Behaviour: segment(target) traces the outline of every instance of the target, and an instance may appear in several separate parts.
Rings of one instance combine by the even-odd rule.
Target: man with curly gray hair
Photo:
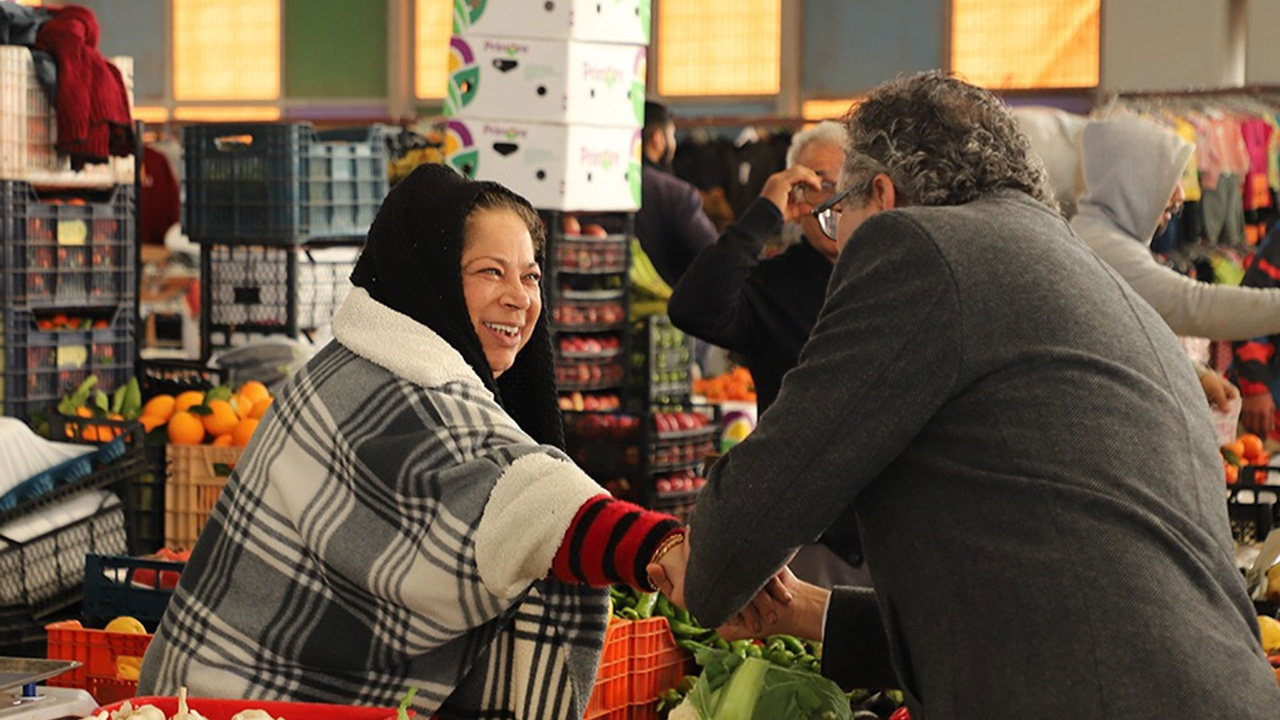
[[[726,624],[778,573],[792,593],[788,605],[764,612],[767,632],[787,632],[825,640],[822,672],[847,687],[900,687],[914,719],[1275,718],[1280,711],[1280,690],[1260,648],[1256,617],[1233,556],[1215,433],[1204,400],[1178,341],[1156,312],[1070,231],[1007,108],[993,94],[936,71],[898,79],[873,90],[848,119],[849,155],[836,196],[815,210],[841,249],[821,314],[797,365],[753,433],[718,461],[699,497],[682,552],[688,572],[674,560],[672,578],[650,566],[655,582],[707,624]],[[875,589],[824,590],[795,581],[783,568],[795,550],[818,535],[850,505],[857,513]],[[747,631],[739,624],[723,626],[730,637]]]

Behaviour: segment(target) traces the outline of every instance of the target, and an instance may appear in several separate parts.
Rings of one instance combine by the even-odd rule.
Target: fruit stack
[[[201,245],[201,353],[207,358],[214,348],[238,347],[264,335],[279,335],[321,343],[330,337],[331,316],[352,287],[348,279],[373,218],[388,189],[385,134],[379,126],[317,133],[310,123],[217,123],[186,127],[183,136],[185,179],[184,229],[190,238]]]
[[[136,243],[137,208],[131,157],[73,172],[68,158],[55,152],[56,114],[37,78],[29,48],[0,45],[0,139],[0,305],[0,413],[31,421],[34,414],[47,414],[63,394],[72,391],[92,375],[97,375],[98,388],[109,393],[124,385],[133,374],[137,306]],[[115,58],[128,90],[132,97],[132,59]]]

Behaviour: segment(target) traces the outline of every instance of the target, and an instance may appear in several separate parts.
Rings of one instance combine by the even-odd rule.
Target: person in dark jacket
[[[701,196],[694,186],[671,173],[670,169],[676,148],[675,125],[668,108],[649,100],[645,106],[645,124],[642,133],[642,204],[635,217],[635,231],[641,246],[664,281],[674,287],[684,272],[701,251],[715,243],[717,235],[715,228],[703,209]]]
[[[796,185],[789,205],[799,217],[786,225],[800,229],[802,238],[778,256],[761,261],[761,253],[767,241],[783,230],[783,211],[766,197],[758,198],[738,222],[728,228],[714,245],[701,252],[676,286],[667,309],[673,323],[686,333],[742,355],[756,387],[758,412],[763,414],[776,399],[784,374],[794,368],[824,301],[828,282],[837,253],[835,241],[825,235],[810,211],[832,196],[844,158],[845,131],[838,123],[827,121],[794,135],[787,154],[787,167],[801,166],[815,171],[821,183],[818,190]],[[825,585],[836,583],[868,585],[867,575],[854,569],[863,564],[855,517],[851,515],[829,528],[819,543],[802,549],[791,566],[800,577]]]
[[[825,304],[797,367],[786,375],[779,397],[752,433],[717,462],[699,496],[671,576],[651,565],[654,583],[710,627],[724,624],[849,505],[856,509],[875,590],[833,592],[823,609],[801,596],[768,618],[803,608],[810,619],[825,615],[823,670],[850,688],[889,678],[902,690],[913,720],[1277,718],[1280,692],[1259,641],[1257,616],[1235,562],[1216,439],[1207,404],[1179,342],[1160,315],[1074,233],[1059,213],[1042,166],[999,97],[936,70],[890,81],[870,92],[847,121],[848,151],[837,194],[817,210],[841,249]],[[998,259],[1019,258],[1014,270]]]
[[[1233,343],[1233,367],[1242,397],[1240,420],[1246,429],[1265,438],[1276,428],[1276,406],[1273,389],[1280,378],[1280,360],[1275,352],[1280,335],[1269,335]],[[1276,227],[1265,238],[1247,269],[1241,283],[1243,287],[1274,289],[1280,287],[1280,226]]]

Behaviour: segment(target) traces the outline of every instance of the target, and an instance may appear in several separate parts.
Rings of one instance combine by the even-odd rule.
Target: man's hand
[[[747,608],[717,630],[727,641],[750,637],[763,637],[773,634],[788,634],[817,641],[822,640],[824,615],[830,595],[830,590],[806,583],[795,577],[788,568],[784,568],[757,596]],[[784,602],[779,600],[779,591],[785,592],[790,598]]]
[[[803,214],[812,210],[813,206],[796,199],[792,192],[793,188],[798,185],[806,187],[817,193],[822,187],[822,178],[810,168],[797,165],[773,174],[766,181],[761,191],[760,196],[769,200],[779,209],[786,221],[798,220]]]
[[[1199,378],[1202,388],[1211,407],[1223,412],[1227,410],[1229,403],[1239,396],[1239,390],[1221,375],[1214,371],[1208,370],[1199,374]]]
[[[1275,401],[1269,391],[1259,394],[1243,396],[1240,421],[1248,431],[1265,439],[1274,426]]]

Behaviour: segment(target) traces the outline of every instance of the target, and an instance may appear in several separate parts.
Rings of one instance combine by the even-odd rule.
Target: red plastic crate
[[[686,666],[691,660],[690,655],[677,646],[666,617],[658,617],[633,622],[631,642],[631,679],[630,702],[633,718],[646,707],[654,706],[663,690],[676,686],[686,671]]]
[[[46,625],[48,638],[47,657],[51,659],[74,660],[82,664],[78,667],[48,680],[48,685],[85,689],[100,703],[136,694],[137,681],[119,678],[117,659],[121,657],[142,658],[152,638],[151,634],[134,634],[110,632],[83,627],[79,621],[69,620]]]
[[[261,709],[273,716],[289,720],[393,720],[396,716],[396,708],[361,707],[314,703],[229,699],[189,698],[187,702],[189,709],[198,712],[209,720],[228,720],[237,713],[250,709]],[[132,706],[154,705],[168,717],[178,712],[178,700],[174,697],[146,696],[130,699]],[[122,703],[115,703],[99,708],[109,712],[119,710]]]
[[[613,618],[607,628],[603,651],[595,685],[584,717],[588,720],[623,720],[626,716],[627,708],[630,701],[630,666],[631,636],[634,623]]]

